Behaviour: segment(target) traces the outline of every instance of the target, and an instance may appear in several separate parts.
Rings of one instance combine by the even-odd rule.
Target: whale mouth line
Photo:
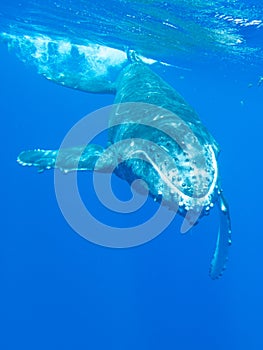
[[[133,151],[131,157],[137,154],[141,154],[146,158],[144,159],[151,164],[162,180],[171,190],[172,193],[177,193],[180,199],[181,207],[184,203],[187,208],[189,205],[189,200],[192,204],[191,207],[196,207],[205,206],[210,203],[210,198],[215,190],[218,179],[218,168],[215,154],[211,145],[205,145],[205,146],[210,154],[212,162],[212,166],[214,170],[213,180],[207,191],[205,195],[199,196],[195,195],[191,196],[181,191],[171,180],[165,173],[160,170],[160,168],[144,150],[139,150]]]

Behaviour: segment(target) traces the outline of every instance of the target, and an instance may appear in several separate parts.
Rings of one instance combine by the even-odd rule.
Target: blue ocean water
[[[34,169],[26,169],[16,164],[16,157],[22,150],[36,148],[58,148],[67,131],[82,117],[95,110],[113,102],[113,96],[105,94],[91,94],[54,84],[37,74],[36,66],[41,62],[40,73],[53,59],[52,55],[45,61],[42,56],[33,57],[30,51],[18,52],[26,64],[17,59],[18,44],[12,42],[13,50],[7,51],[6,36],[0,47],[1,57],[1,115],[3,120],[1,143],[1,211],[2,224],[0,264],[2,280],[1,293],[0,349],[182,349],[262,349],[262,258],[261,195],[262,151],[261,138],[263,108],[262,102],[262,6],[249,0],[241,2],[231,1],[173,1],[169,2],[131,1],[94,2],[70,1],[45,2],[45,6],[37,1],[2,2],[0,30],[17,37],[43,35],[56,41],[61,39],[79,46],[92,42],[123,51],[130,49],[142,57],[158,61],[150,66],[181,93],[196,110],[221,147],[220,164],[223,187],[230,205],[233,231],[233,242],[226,271],[221,279],[214,281],[208,277],[208,268],[215,244],[218,224],[218,215],[214,210],[186,235],[180,235],[181,220],[178,216],[161,235],[145,245],[128,249],[111,249],[95,245],[83,239],[68,226],[57,205],[54,189],[53,170],[39,175]],[[92,177],[90,173],[84,173],[79,175],[85,201],[100,216],[102,210],[91,187]],[[120,195],[129,195],[129,186],[115,177],[115,188]],[[123,224],[128,219],[105,211],[106,219],[113,224]],[[155,211],[155,204],[149,200],[145,211]],[[83,75],[83,66],[77,66],[75,74]],[[179,27],[179,31],[166,32],[171,26]],[[69,57],[69,65],[74,65],[74,57]]]

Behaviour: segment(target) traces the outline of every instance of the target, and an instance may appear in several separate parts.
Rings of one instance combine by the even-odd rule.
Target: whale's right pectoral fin
[[[102,160],[98,161],[105,150],[102,146],[91,144],[87,146],[79,146],[70,148],[66,148],[58,150],[43,150],[39,149],[24,151],[20,153],[17,159],[18,163],[24,166],[34,166],[38,168],[38,172],[42,172],[47,169],[56,168],[66,173],[68,172],[80,170],[84,171],[87,170],[95,170],[104,172],[105,171],[112,166],[111,162],[112,160],[108,157],[102,157]]]
[[[216,247],[213,258],[211,263],[210,272],[210,276],[213,280],[219,278],[222,274],[225,268],[228,258],[228,249],[231,244],[231,224],[228,205],[221,193],[218,202],[220,213],[220,225],[218,234]]]

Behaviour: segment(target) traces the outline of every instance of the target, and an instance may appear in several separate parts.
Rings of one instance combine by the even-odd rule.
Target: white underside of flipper
[[[218,202],[220,213],[220,225],[217,240],[216,247],[213,258],[211,262],[210,272],[210,276],[212,279],[216,279],[220,277],[225,269],[228,258],[228,249],[231,244],[231,224],[229,210],[228,206],[221,193]]]

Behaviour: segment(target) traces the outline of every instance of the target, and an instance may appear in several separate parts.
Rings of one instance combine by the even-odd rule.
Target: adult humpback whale
[[[52,168],[57,168],[65,172],[79,170],[93,170],[107,172],[109,168],[115,168],[114,172],[120,177],[131,183],[135,179],[142,179],[147,183],[151,196],[165,204],[172,210],[176,210],[190,221],[195,221],[199,217],[209,213],[210,208],[217,204],[220,214],[220,224],[215,252],[211,263],[210,276],[214,279],[218,278],[224,270],[228,254],[228,248],[231,243],[231,232],[229,210],[221,191],[217,162],[219,148],[213,137],[203,125],[196,113],[176,91],[164,81],[147,66],[140,62],[132,62],[120,72],[112,90],[116,93],[115,107],[109,122],[108,151],[101,146],[93,144],[60,150],[31,150],[22,152],[18,157],[18,161],[21,165],[36,166],[39,172]],[[120,142],[120,146],[110,149]],[[137,143],[130,140],[139,140]]]

